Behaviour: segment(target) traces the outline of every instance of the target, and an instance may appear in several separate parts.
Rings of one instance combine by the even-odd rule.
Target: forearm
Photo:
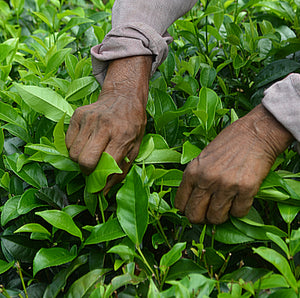
[[[134,57],[124,58],[115,60],[110,62],[105,80],[102,89],[102,95],[109,92],[113,97],[114,93],[118,97],[124,97],[124,100],[129,100],[134,99],[140,101],[144,109],[146,108],[148,95],[149,80],[151,69],[152,60],[152,56],[136,56]]]

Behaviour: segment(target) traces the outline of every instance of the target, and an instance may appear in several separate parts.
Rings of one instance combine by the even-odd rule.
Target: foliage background
[[[1,206],[0,297],[9,297],[254,297],[299,297],[300,253],[299,211],[300,207],[299,157],[292,146],[279,156],[271,172],[262,185],[249,215],[242,219],[233,218],[220,226],[192,225],[173,208],[173,200],[185,166],[191,160],[225,127],[249,111],[260,102],[266,88],[291,72],[299,72],[300,1],[296,0],[280,1],[242,1],[227,0],[200,1],[190,13],[170,27],[169,31],[174,38],[168,57],[151,80],[147,110],[148,124],[139,155],[125,182],[113,188],[106,197],[98,192],[109,174],[117,172],[118,168],[110,156],[104,154],[95,172],[87,178],[80,173],[78,166],[69,159],[63,137],[74,108],[97,101],[100,88],[91,74],[90,48],[101,41],[110,29],[112,1],[95,0],[91,1],[0,0],[0,149],[1,153],[0,166]]]

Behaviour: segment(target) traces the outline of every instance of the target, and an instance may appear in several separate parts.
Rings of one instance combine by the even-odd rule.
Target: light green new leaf
[[[59,229],[61,229],[65,231],[74,236],[78,237],[82,240],[82,234],[80,230],[76,225],[70,215],[63,211],[57,210],[45,210],[47,211],[36,212],[35,214],[40,216],[49,223],[53,226]]]
[[[110,220],[105,223],[95,226],[92,228],[90,236],[87,239],[84,244],[87,245],[93,244],[97,244],[102,242],[114,240],[122,237],[127,236],[126,235],[122,229],[117,219],[116,218]]]
[[[272,249],[265,247],[260,247],[258,248],[253,248],[254,252],[260,255],[261,257],[269,262],[274,265],[285,278],[289,284],[294,290],[296,292],[298,291],[297,286],[297,282],[292,272],[288,262],[281,254]]]
[[[73,254],[67,250],[63,248],[57,247],[53,247],[55,248],[41,248],[37,253],[33,261],[33,276],[34,276],[41,270],[50,267],[54,266],[58,266],[72,261],[77,256]]]
[[[7,168],[11,170],[18,176],[26,182],[31,185],[37,188],[40,188],[48,186],[47,180],[45,175],[40,166],[38,163],[25,165],[19,172],[16,165],[19,156],[20,155],[16,153],[8,156],[4,156],[4,161],[5,163]]]
[[[118,166],[116,162],[113,158],[112,156],[105,152],[103,152],[95,170],[87,177],[86,185],[87,189],[87,191],[91,193],[95,193],[102,190],[105,186],[106,185],[107,177],[112,174],[117,173],[121,174],[123,172],[122,171]]]
[[[104,274],[109,270],[107,269],[94,269],[81,277],[72,284],[66,296],[66,298],[72,298],[87,297],[89,296],[85,296],[93,287],[93,286],[102,276]]]
[[[170,149],[154,149],[151,153],[143,162],[144,164],[163,163],[180,163],[181,159],[181,154],[178,152],[174,150]]]
[[[116,197],[117,201],[117,215],[119,222],[121,226],[125,232],[135,245],[139,245],[141,243],[148,224],[148,197],[147,192],[140,177],[137,172],[135,165],[128,174],[124,184],[118,192]]]
[[[210,88],[212,85],[216,77],[217,73],[215,69],[213,68],[208,67],[204,67],[201,71],[200,78],[200,83],[202,87],[206,87]]]
[[[14,266],[14,263],[16,262],[13,261],[9,263],[6,262],[2,260],[0,260],[0,275],[4,273]]]
[[[47,74],[53,71],[56,71],[61,64],[62,64],[65,59],[66,55],[67,55],[71,52],[71,48],[64,48],[66,49],[61,49],[54,53],[49,60],[47,64],[45,74]]]
[[[55,122],[57,122],[62,118],[64,114],[66,114],[65,123],[68,123],[74,111],[71,105],[66,101],[56,92],[48,88],[44,88],[36,86],[26,86],[19,84],[15,83],[14,85],[18,91],[20,95],[26,104],[35,111],[41,114],[45,115],[45,117]]]
[[[33,233],[37,233],[48,234],[46,235],[51,236],[51,233],[45,228],[41,225],[36,223],[28,223],[30,224],[26,224],[21,227],[14,232],[15,233],[28,232]]]
[[[65,114],[59,121],[56,125],[53,132],[54,142],[54,144],[57,150],[63,155],[67,157],[69,157],[69,154],[66,145],[65,141],[64,122]]]
[[[300,206],[294,206],[283,204],[278,203],[277,205],[281,215],[285,222],[289,224],[294,220],[300,210]]]
[[[85,77],[77,79],[71,82],[66,95],[66,100],[69,102],[76,101],[83,98],[88,95],[95,91],[99,86],[97,82],[94,77],[88,76],[90,77]]]
[[[193,159],[197,157],[201,152],[201,149],[198,147],[192,144],[188,141],[186,141],[183,145],[182,149],[181,164],[185,164],[189,162]]]
[[[135,257],[141,259],[141,257],[132,249],[126,245],[124,245],[120,244],[113,247],[109,250],[108,249],[107,253],[114,253],[119,255],[122,259],[127,260],[133,259],[133,257]]]
[[[169,252],[165,254],[161,257],[160,264],[160,269],[165,273],[168,268],[174,264],[180,259],[182,255],[182,251],[186,248],[186,242],[182,243],[176,243]]]
[[[199,98],[200,98],[199,103],[197,109],[198,111],[202,111],[206,113],[207,115],[207,119],[206,121],[202,121],[202,124],[206,131],[207,131],[211,128],[214,123],[215,119],[216,109],[220,102],[220,99],[214,91],[208,88],[204,87],[202,87],[200,91]]]

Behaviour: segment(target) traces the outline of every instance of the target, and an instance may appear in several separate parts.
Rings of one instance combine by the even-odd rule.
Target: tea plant
[[[300,70],[299,41],[300,1],[267,1],[201,0],[187,15],[174,23],[168,30],[174,38],[168,57],[151,80],[147,107],[148,124],[138,157],[124,182],[112,188],[105,197],[101,191],[109,174],[121,172],[111,155],[103,153],[96,170],[88,177],[81,173],[77,164],[70,159],[64,140],[70,118],[77,107],[95,102],[101,89],[91,74],[90,48],[101,41],[110,29],[112,1],[13,0],[9,2],[0,0],[0,184],[1,204],[0,297],[220,297],[298,297],[300,269],[300,230],[299,225],[300,195],[300,168],[299,157],[292,146],[277,158],[272,170],[261,186],[250,213],[244,218],[232,218],[222,225],[193,225],[173,207],[174,197],[185,167],[224,128],[251,110],[263,98],[263,91],[275,81]]]

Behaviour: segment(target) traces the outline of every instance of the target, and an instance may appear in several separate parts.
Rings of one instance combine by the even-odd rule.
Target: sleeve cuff
[[[168,54],[168,44],[172,42],[172,37],[166,33],[162,36],[155,31],[152,27],[142,23],[132,23],[126,26],[117,27],[111,30],[105,37],[102,43],[91,48],[91,52],[93,69],[93,73],[98,82],[102,85],[105,77],[109,61],[122,58],[135,56],[152,55],[153,59],[151,75],[155,72],[157,68],[166,58]]]
[[[292,134],[299,143],[300,141],[300,74],[294,73],[285,78],[285,79],[274,84],[265,91],[263,100],[262,101],[263,106]]]

